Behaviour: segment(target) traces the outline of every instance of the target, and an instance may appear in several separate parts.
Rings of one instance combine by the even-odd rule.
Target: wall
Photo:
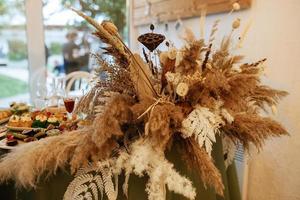
[[[291,200],[300,199],[300,157],[298,152],[300,148],[300,63],[300,0],[255,0],[251,9],[235,13],[231,17],[226,14],[208,16],[206,23],[209,32],[213,21],[218,18],[222,19],[221,26],[219,26],[219,38],[230,31],[231,21],[237,17],[241,18],[243,24],[245,25],[249,19],[253,19],[253,23],[241,53],[247,55],[247,60],[257,60],[264,57],[268,58],[267,76],[264,81],[274,87],[288,91],[290,95],[282,101],[278,108],[278,115],[275,117],[282,122],[287,128],[291,136],[278,139],[273,139],[267,142],[265,148],[258,155],[256,151],[252,152],[249,162],[249,171],[248,200]],[[180,47],[182,42],[178,41],[178,31],[175,30],[175,21],[169,24],[169,32],[166,32],[163,25],[158,26],[156,31],[164,33],[167,37],[176,42],[176,46]],[[199,37],[200,31],[199,26],[200,22],[199,18],[184,20],[184,25],[191,28]],[[148,27],[138,27],[134,33],[134,37],[149,30]],[[136,42],[134,48],[139,50]]]

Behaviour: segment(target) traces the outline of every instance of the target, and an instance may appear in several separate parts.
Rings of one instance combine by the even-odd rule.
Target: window
[[[98,20],[99,22],[106,19],[111,19],[116,25],[120,31],[122,36],[126,39],[128,38],[126,11],[126,0],[117,0],[113,1],[103,0],[81,0],[77,1],[73,0],[69,1],[63,0],[44,0],[43,14],[44,18],[45,42],[48,54],[47,65],[48,69],[56,74],[64,73],[68,73],[79,70],[84,71],[90,71],[93,66],[91,61],[90,52],[99,52],[100,42],[97,38],[92,35],[92,29],[88,27],[87,23],[80,17],[72,11],[63,5],[67,3],[90,16]],[[70,64],[63,58],[67,58],[72,56],[72,64]],[[76,54],[76,57],[72,55]]]
[[[21,101],[28,99],[28,64],[27,53],[26,30],[26,21],[25,14],[24,1],[16,0],[0,0],[0,59],[0,107],[7,106],[12,100]]]
[[[89,52],[99,52],[101,46],[100,41],[92,36],[92,30],[85,21],[64,6],[67,3],[91,16],[100,22],[105,19],[111,19],[116,25],[125,41],[128,41],[128,33],[126,0],[24,0],[0,0],[0,107],[3,107],[13,101],[29,101],[29,91],[31,97],[36,96],[35,91],[31,84],[34,80],[35,73],[46,68],[43,63],[45,63],[48,71],[53,72],[55,67],[64,67],[63,46],[67,41],[66,36],[68,32],[77,31],[76,44],[80,47],[78,53],[82,58],[82,63],[79,67],[80,70],[89,70],[91,67]]]

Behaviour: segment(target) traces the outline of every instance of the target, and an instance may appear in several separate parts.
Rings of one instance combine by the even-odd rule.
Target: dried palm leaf
[[[157,93],[153,86],[151,79],[152,79],[151,75],[151,71],[147,65],[138,54],[134,54],[133,56],[129,67],[130,73],[131,78],[134,83],[134,86],[137,92],[139,99],[141,100],[149,98],[155,98]]]

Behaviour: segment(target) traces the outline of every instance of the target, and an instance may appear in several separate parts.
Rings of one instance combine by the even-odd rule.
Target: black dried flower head
[[[168,41],[165,42],[167,43],[165,43],[168,48],[170,45]]]
[[[150,30],[153,31],[154,31],[155,27],[152,23],[150,26]]]
[[[165,40],[165,36],[161,34],[151,33],[148,33],[144,34],[138,37],[138,41],[143,44],[146,48],[152,52],[153,51]]]

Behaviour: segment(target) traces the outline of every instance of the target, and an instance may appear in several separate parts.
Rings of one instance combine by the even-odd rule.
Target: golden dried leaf
[[[134,54],[131,58],[131,63],[129,67],[130,71],[130,75],[137,93],[140,100],[147,98],[152,98],[156,96],[156,92],[151,81],[151,73],[150,69],[140,56],[138,54]]]

